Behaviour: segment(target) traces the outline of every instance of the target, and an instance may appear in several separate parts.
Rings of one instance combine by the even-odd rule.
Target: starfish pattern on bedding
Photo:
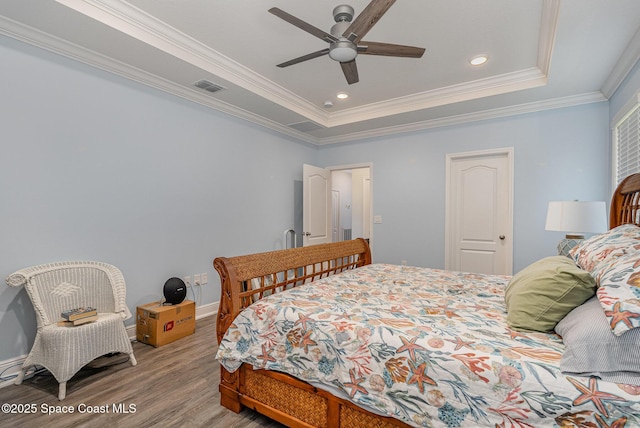
[[[450,307],[448,303],[444,303],[446,304],[441,304],[434,307],[434,309],[439,309],[446,317],[450,319],[454,317],[460,318],[462,317],[458,314],[456,312],[457,309],[453,308]]]
[[[396,354],[407,351],[412,361],[416,361],[415,350],[427,350],[423,347],[415,343],[418,337],[414,337],[410,340],[400,335],[401,342],[402,341],[404,345],[396,349]]]
[[[358,391],[365,395],[367,395],[370,393],[364,387],[360,385],[365,379],[365,377],[356,378],[355,369],[351,368],[349,371],[351,381],[344,384],[345,387],[351,388],[350,394],[349,394],[352,399]]]
[[[640,314],[628,311],[621,311],[621,302],[616,302],[613,307],[612,311],[605,310],[605,314],[607,317],[611,317],[610,327],[613,329],[618,323],[623,322],[628,328],[634,328],[630,320],[632,318],[636,318],[640,317]]]
[[[309,349],[309,346],[313,346],[318,344],[310,338],[312,331],[307,331],[301,340],[299,346],[304,349],[305,354],[307,354]]]
[[[444,339],[456,345],[454,351],[457,351],[464,347],[471,348],[469,349],[474,349],[472,345],[476,342],[474,341],[465,341],[461,338],[458,336],[456,336],[455,339],[456,340]]]
[[[412,369],[412,373],[411,377],[407,381],[408,386],[416,382],[421,393],[424,393],[424,383],[431,385],[437,386],[437,383],[430,377],[424,373],[427,367],[427,363],[425,361],[416,367],[413,362],[410,361],[409,363]]]
[[[339,320],[345,319],[350,320],[351,320],[352,317],[351,314],[350,314],[346,312],[343,312],[334,319]]]
[[[265,344],[262,344],[262,354],[255,358],[263,360],[263,366],[267,364],[267,362],[276,362],[276,359],[270,355],[269,355],[271,351],[270,348],[268,351]]]
[[[605,417],[609,417],[609,414],[604,404],[604,401],[625,401],[623,398],[615,395],[598,390],[597,379],[593,377],[590,377],[588,387],[577,380],[567,376],[567,380],[573,384],[575,388],[579,390],[582,394],[573,401],[573,405],[581,405],[591,401],[594,405]]]
[[[307,330],[307,322],[312,322],[315,320],[312,318],[307,316],[301,312],[297,314],[299,318],[294,325],[296,325],[301,324],[303,329],[303,330]]]

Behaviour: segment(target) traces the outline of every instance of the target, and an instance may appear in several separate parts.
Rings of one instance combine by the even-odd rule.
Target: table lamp
[[[558,244],[558,254],[568,256],[570,250],[584,240],[584,233],[601,233],[607,230],[606,217],[606,205],[604,201],[550,201],[548,207],[545,230],[566,232],[566,236]]]

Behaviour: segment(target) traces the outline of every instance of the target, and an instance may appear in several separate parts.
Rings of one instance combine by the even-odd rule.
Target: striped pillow
[[[562,338],[565,345],[565,349],[560,364],[560,368],[563,373],[584,376],[598,376],[603,380],[623,384],[640,385],[640,329],[634,329],[621,336],[613,335],[602,308],[597,298],[593,297],[573,310],[555,326],[555,330]]]

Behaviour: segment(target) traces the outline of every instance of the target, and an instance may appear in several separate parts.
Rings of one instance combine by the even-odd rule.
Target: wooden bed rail
[[[232,257],[219,257],[214,260],[213,264],[221,278],[221,296],[217,318],[217,339],[219,344],[225,332],[241,310],[265,296],[328,276],[346,270],[366,265],[371,263],[371,253],[366,240],[359,238],[354,240],[296,248]]]

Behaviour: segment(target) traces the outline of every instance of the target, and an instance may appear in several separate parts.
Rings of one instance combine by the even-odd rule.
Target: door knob
[[[500,235],[499,238],[500,240],[504,240],[505,239],[505,235]]]

